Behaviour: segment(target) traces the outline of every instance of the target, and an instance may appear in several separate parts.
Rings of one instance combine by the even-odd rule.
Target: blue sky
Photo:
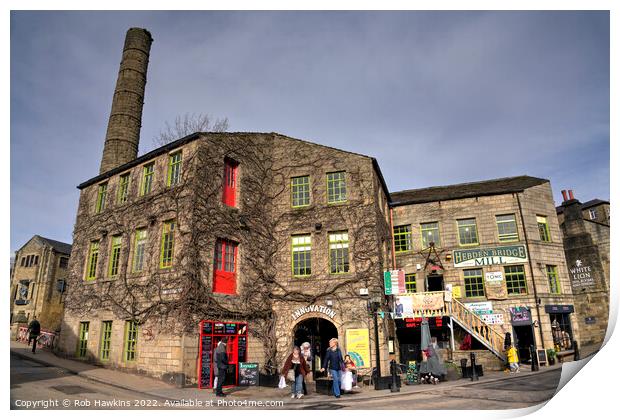
[[[169,120],[186,113],[203,113],[229,118],[231,131],[272,131],[376,157],[391,191],[525,174],[551,179],[556,203],[561,202],[561,189],[572,189],[582,202],[594,198],[609,199],[609,14],[605,12],[547,12],[11,12],[11,252],[17,249],[35,233],[70,243],[81,182],[97,175],[125,32],[130,27],[146,27],[153,35],[139,154],[154,149],[153,139]]]

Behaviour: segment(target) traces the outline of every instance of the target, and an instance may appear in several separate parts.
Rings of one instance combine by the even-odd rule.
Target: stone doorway
[[[293,333],[293,345],[300,346],[304,343],[310,343],[311,353],[312,358],[309,364],[313,373],[313,378],[320,377],[319,371],[326,351],[329,346],[329,340],[332,338],[338,338],[338,331],[335,325],[331,322],[325,319],[316,317],[304,320],[295,325]]]

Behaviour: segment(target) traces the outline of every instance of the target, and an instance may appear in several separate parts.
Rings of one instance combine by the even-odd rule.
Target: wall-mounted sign
[[[574,306],[572,305],[545,305],[545,312],[551,314],[572,313],[574,312]]]
[[[577,259],[574,265],[569,269],[571,277],[571,281],[573,289],[579,289],[585,287],[590,287],[595,285],[595,281],[591,274],[592,274],[591,266],[584,265],[582,260]]]
[[[596,324],[596,317],[590,316],[585,318],[585,324],[587,325],[591,325]]]
[[[370,366],[370,354],[369,333],[368,329],[346,329],[346,351],[352,358],[356,366],[359,367]]]
[[[461,286],[453,286],[452,289],[452,297],[456,299],[460,299],[462,297],[461,290]]]
[[[326,315],[333,320],[336,314],[334,310],[326,306],[318,305],[308,305],[310,306],[303,307],[296,310],[292,313],[293,320],[296,320],[303,315],[310,313],[318,313]]]
[[[511,322],[513,326],[517,326],[530,325],[532,324],[531,310],[527,307],[511,307],[509,309],[511,317]]]
[[[385,294],[387,295],[391,295],[393,294],[391,277],[391,273],[387,271],[385,272],[384,273],[384,282]]]
[[[500,325],[504,324],[504,318],[503,313],[495,313],[491,314],[486,314],[480,315],[481,319],[488,324],[494,325],[492,324]]]
[[[405,278],[405,272],[402,270],[393,270],[384,272],[384,286],[386,295],[398,294],[402,294],[406,293]]]
[[[453,253],[454,268],[467,267],[485,266],[492,265],[500,265],[523,262],[527,262],[527,254],[525,246],[521,245],[516,245],[512,246],[506,246],[490,248],[463,250],[454,250]]]
[[[492,302],[485,302],[464,303],[464,306],[469,310],[479,316],[482,315],[492,314],[493,313],[493,309]]]
[[[497,271],[493,272],[489,272],[485,273],[485,279],[488,284],[494,284],[501,283],[503,280],[503,273],[500,271]]]

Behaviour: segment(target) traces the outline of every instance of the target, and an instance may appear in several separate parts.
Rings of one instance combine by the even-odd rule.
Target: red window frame
[[[231,159],[226,158],[224,161],[223,193],[222,198],[222,202],[226,205],[232,207],[236,207],[236,195],[237,183],[238,163]]]
[[[218,239],[216,243],[214,255],[214,267],[213,290],[214,293],[230,294],[237,294],[236,280],[237,258],[238,244],[232,241],[223,239]]]

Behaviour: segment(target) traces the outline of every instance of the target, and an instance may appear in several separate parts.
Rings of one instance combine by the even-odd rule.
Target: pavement
[[[553,396],[561,373],[561,364],[549,367],[543,367],[537,372],[531,372],[528,366],[522,366],[521,372],[516,374],[487,371],[477,382],[464,379],[442,382],[436,385],[421,385],[403,386],[398,393],[387,390],[377,391],[367,386],[356,389],[351,393],[344,394],[340,399],[314,393],[313,385],[309,384],[309,394],[301,399],[290,399],[290,387],[282,389],[267,387],[238,387],[225,390],[227,405],[248,400],[281,401],[285,408],[295,409],[302,408],[334,408],[334,404],[342,404],[337,408],[349,408],[349,404],[362,406],[374,404],[378,408],[384,408],[386,398],[392,398],[397,406],[399,400],[405,409],[405,402],[420,399],[427,395],[449,395],[457,399],[465,400],[482,390],[505,388],[508,392],[511,388],[505,386],[504,381],[518,382],[536,384],[536,375],[541,375],[540,386],[546,390],[544,398],[548,399]],[[95,384],[126,391],[126,395],[176,404],[176,408],[196,408],[185,404],[197,400],[217,400],[212,391],[200,389],[196,387],[178,388],[153,378],[100,367],[74,360],[61,358],[48,351],[40,349],[34,355],[24,343],[11,341],[11,361],[16,360],[33,362],[40,365],[60,369],[66,375],[73,375]],[[542,402],[538,396],[536,401],[513,401],[521,406],[527,406]],[[153,408],[164,408],[160,405]]]

